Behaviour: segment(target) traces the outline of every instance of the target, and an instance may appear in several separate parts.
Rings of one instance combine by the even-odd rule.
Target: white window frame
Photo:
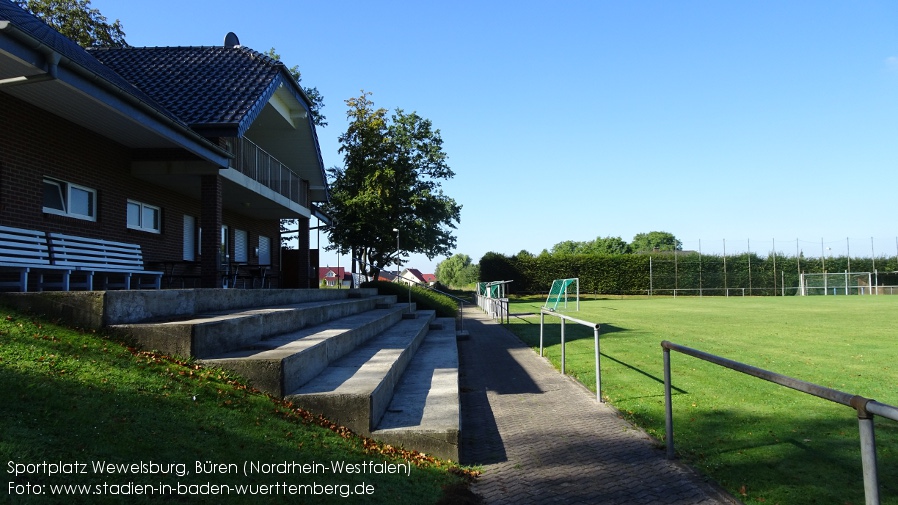
[[[53,214],[96,222],[97,218],[97,191],[92,188],[49,177],[44,177],[42,184],[42,196],[47,184],[54,185],[59,189],[62,202],[63,209],[59,209],[51,207],[42,206],[43,213]],[[70,203],[72,199],[72,189],[87,192],[90,199],[90,205],[89,214],[83,214],[72,211],[70,207]]]
[[[126,218],[127,228],[152,233],[161,233],[162,219],[162,209],[157,206],[151,205],[132,199],[128,199],[126,209]],[[138,224],[133,226],[127,216],[129,205],[134,205],[138,206]],[[144,223],[144,213],[147,209],[155,211],[156,215],[156,227]]]

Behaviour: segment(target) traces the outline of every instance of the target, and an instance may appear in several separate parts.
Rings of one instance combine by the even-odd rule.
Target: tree
[[[582,253],[583,246],[583,242],[569,240],[563,241],[556,244],[551,248],[551,254],[556,255],[573,255]]]
[[[587,244],[584,252],[588,254],[596,254],[609,255],[626,254],[631,252],[630,245],[620,237],[609,237],[598,237],[593,241]]]
[[[325,229],[331,244],[327,250],[337,250],[343,254],[350,252],[361,261],[365,272],[374,277],[384,268],[397,264],[403,254],[418,253],[431,258],[441,255],[447,256],[457,243],[452,231],[459,221],[461,206],[442,192],[440,181],[455,176],[447,164],[439,130],[433,130],[431,122],[414,113],[406,113],[399,108],[390,118],[385,108],[375,108],[368,92],[362,91],[361,96],[346,100],[348,125],[346,132],[339,137],[345,166],[329,169],[331,199],[323,209],[333,220]]]
[[[682,250],[682,243],[671,233],[659,231],[655,231],[647,233],[640,233],[635,235],[630,245],[633,252],[649,252],[654,250],[667,251]]]
[[[471,258],[467,255],[459,253],[439,263],[436,267],[435,275],[442,284],[449,286],[457,287],[469,285],[477,282],[479,275],[479,266],[472,263]]]
[[[584,241],[586,242],[568,240],[560,242],[554,245],[551,250],[551,254],[556,255],[564,255],[587,254],[591,255],[600,254],[608,255],[615,254],[625,254],[630,252],[630,246],[619,237],[598,237],[593,241]]]
[[[310,100],[310,111],[313,121],[316,126],[323,127],[327,126],[326,118],[321,111],[324,107],[324,101],[323,97],[316,87],[303,87],[301,84],[302,77],[297,65],[286,69],[296,81],[300,85],[304,92]],[[273,47],[265,54],[276,60],[281,61],[281,57]]]
[[[30,12],[71,40],[83,47],[128,47],[122,25],[118,19],[112,24],[108,23],[107,18],[101,14],[99,10],[90,8],[90,0],[14,0],[18,6]]]

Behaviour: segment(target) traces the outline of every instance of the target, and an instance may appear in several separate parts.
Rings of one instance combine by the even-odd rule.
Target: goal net
[[[872,287],[872,274],[868,272],[845,272],[840,273],[806,273],[800,275],[800,292],[802,296],[819,295],[856,295],[873,294]]]
[[[576,304],[576,311],[579,311],[579,278],[571,278],[569,279],[557,279],[553,281],[550,291],[545,304],[544,308],[555,311],[558,310],[560,304],[563,309],[567,309],[569,301]]]

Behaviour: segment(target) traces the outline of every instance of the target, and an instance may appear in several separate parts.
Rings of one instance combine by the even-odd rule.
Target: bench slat
[[[95,274],[101,276],[105,287],[123,287],[130,290],[132,276],[137,277],[138,288],[149,284],[139,282],[142,276],[153,277],[152,287],[159,289],[164,272],[145,270],[140,245],[74,236],[65,234],[49,233],[52,258],[54,264],[75,267],[78,275],[83,275],[86,280],[77,284],[93,290],[93,279]],[[124,277],[123,282],[109,282],[112,275]]]
[[[63,277],[61,284],[66,286],[69,274],[69,268],[55,266],[50,264],[50,255],[46,234],[41,231],[24,229],[5,226],[0,226],[0,270],[7,272],[14,272],[18,274],[18,281],[0,281],[0,287],[16,287],[23,292],[28,291],[28,280],[29,272],[33,269],[39,273],[38,287],[42,290],[45,285],[42,272],[46,271],[55,273]]]

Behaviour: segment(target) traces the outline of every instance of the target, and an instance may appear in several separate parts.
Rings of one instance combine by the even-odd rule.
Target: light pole
[[[397,228],[393,228],[393,232],[395,232],[397,236],[397,244],[396,248],[397,256],[397,268],[396,281],[398,284],[399,280],[401,263],[400,259],[399,246],[399,229]]]

